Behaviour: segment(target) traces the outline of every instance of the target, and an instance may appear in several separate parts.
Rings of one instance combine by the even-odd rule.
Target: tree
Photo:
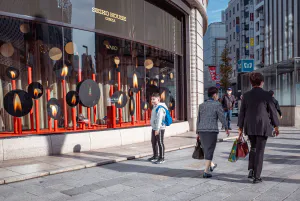
[[[221,57],[222,64],[220,66],[220,70],[221,78],[220,83],[225,90],[231,86],[230,77],[231,79],[232,71],[232,66],[230,64],[231,58],[229,56],[229,49],[226,47],[223,51]]]

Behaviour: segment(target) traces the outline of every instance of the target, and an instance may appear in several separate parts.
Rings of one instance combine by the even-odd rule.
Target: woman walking
[[[264,151],[268,137],[271,137],[273,133],[273,127],[275,127],[275,132],[276,136],[279,135],[279,129],[278,131],[279,122],[276,109],[271,95],[266,91],[262,89],[264,84],[264,78],[262,74],[258,73],[250,73],[250,81],[253,88],[252,90],[244,94],[242,102],[241,109],[238,121],[239,135],[241,136],[244,130],[245,135],[248,135],[251,145],[248,168],[249,172],[248,178],[253,178],[253,183],[257,183],[262,182],[261,175],[263,164]]]
[[[197,120],[197,133],[200,138],[204,153],[204,157],[206,161],[205,164],[205,168],[203,178],[209,178],[213,176],[209,172],[211,172],[218,166],[212,162],[215,149],[217,141],[217,137],[219,132],[218,125],[218,120],[220,120],[224,127],[228,136],[229,136],[228,124],[226,122],[224,115],[223,109],[221,103],[217,101],[219,97],[218,96],[218,89],[215,87],[210,87],[208,90],[208,94],[209,100],[199,105],[199,108]]]

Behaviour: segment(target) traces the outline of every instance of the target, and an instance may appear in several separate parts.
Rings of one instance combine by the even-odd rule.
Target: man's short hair
[[[262,82],[264,82],[264,77],[261,73],[255,72],[254,72],[250,74],[250,82],[253,87],[257,87],[261,85]]]
[[[208,97],[210,97],[210,99],[213,95],[218,93],[218,89],[215,87],[210,87],[208,90]]]
[[[269,93],[273,96],[274,95],[274,91],[270,90]]]
[[[158,93],[153,93],[151,97],[160,98],[160,94]]]

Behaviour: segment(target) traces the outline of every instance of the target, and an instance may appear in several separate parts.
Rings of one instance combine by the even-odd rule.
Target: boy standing
[[[163,122],[166,116],[166,110],[168,110],[168,108],[165,103],[161,103],[160,101],[160,97],[159,93],[154,93],[151,98],[151,100],[153,107],[151,115],[151,119],[152,133],[151,139],[153,151],[153,157],[149,158],[148,160],[157,164],[161,164],[165,162],[164,159],[164,155],[165,149],[163,139],[164,139],[165,127],[166,127]],[[159,146],[159,157],[158,154],[158,148]],[[158,143],[158,147],[157,146]]]

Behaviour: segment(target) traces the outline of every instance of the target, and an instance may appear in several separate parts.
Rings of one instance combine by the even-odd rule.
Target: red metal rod
[[[95,125],[97,121],[97,117],[96,113],[97,111],[96,104],[93,109],[93,112],[94,116],[93,114],[94,118],[94,123]],[[96,80],[96,75],[94,74],[92,74],[92,78],[95,82]]]
[[[77,129],[76,114],[76,107],[73,107],[72,110],[72,116],[73,130],[76,131]]]
[[[40,131],[40,120],[39,116],[40,118],[39,111],[39,100],[35,100],[35,110],[36,124],[36,132],[39,133]]]
[[[134,125],[135,125],[134,118],[134,116],[131,116],[131,124]]]
[[[79,66],[78,73],[78,82],[81,82],[82,80],[82,74],[81,69],[80,62],[78,62],[78,68]],[[79,114],[82,114],[82,105],[79,105]]]
[[[118,72],[118,91],[121,91],[121,74],[122,73]],[[123,109],[119,108],[119,120],[120,128],[122,125],[122,110]]]
[[[18,133],[21,134],[22,134],[22,119],[21,118],[17,118],[18,120]]]
[[[114,91],[112,84],[110,87],[110,98],[113,94],[113,90]]]
[[[58,120],[54,120],[54,132],[57,132],[58,130]]]
[[[88,107],[87,110],[88,122],[89,120],[88,124],[88,128],[92,127],[91,126],[91,108]]]
[[[13,117],[14,127],[14,133],[17,134],[18,132],[18,118],[17,117]],[[14,80],[11,81],[12,86],[12,90],[15,90],[16,88],[16,81]]]
[[[62,80],[63,96],[63,102],[64,118],[64,126],[66,130],[68,127],[68,116],[67,109],[66,94],[66,84],[65,80]]]
[[[32,110],[30,112],[30,126],[32,132],[34,129],[34,122],[33,107]],[[28,66],[27,65],[28,73],[28,84],[31,84],[32,82],[32,67]],[[37,119],[39,116],[36,116]]]
[[[110,107],[112,107],[112,128],[116,128],[116,108],[114,104]]]
[[[52,131],[52,121],[49,115],[48,118],[48,127],[49,131]],[[50,88],[47,88],[47,101],[51,100],[50,99],[51,93],[50,95],[51,91],[50,93]]]

